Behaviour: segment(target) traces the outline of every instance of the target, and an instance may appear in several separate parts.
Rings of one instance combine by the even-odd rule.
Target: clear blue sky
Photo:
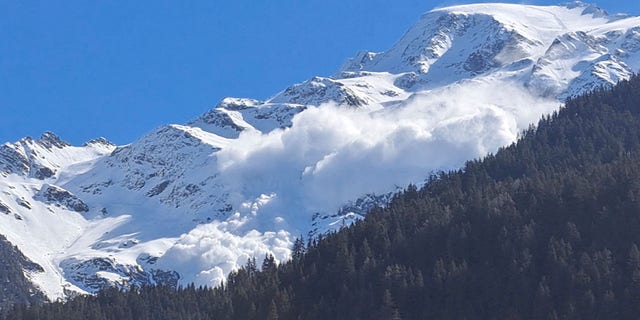
[[[209,1],[88,1],[84,0],[50,1],[0,1],[0,142],[14,141],[24,136],[38,137],[43,131],[52,131],[76,145],[101,135],[118,144],[128,144],[155,127],[169,123],[183,123],[205,112],[226,96],[267,98],[289,85],[317,75],[331,75],[343,61],[360,50],[382,51],[390,47],[421,14],[435,7],[472,2],[467,1],[367,0],[247,0]],[[611,13],[623,12],[640,16],[640,0],[606,1],[598,4]],[[555,4],[559,1],[525,1],[534,4]]]

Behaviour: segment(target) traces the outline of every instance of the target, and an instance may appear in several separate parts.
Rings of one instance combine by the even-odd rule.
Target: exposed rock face
[[[64,141],[58,137],[58,136],[51,132],[45,132],[40,138],[38,141],[40,144],[47,148],[57,148],[62,149],[62,148],[71,146],[70,144]]]
[[[147,196],[152,197],[157,195],[163,192],[171,182],[171,181],[166,180],[155,186],[148,192],[147,191]]]
[[[0,168],[4,173],[9,174],[13,173],[23,175],[28,173],[30,168],[28,159],[25,155],[18,151],[16,147],[8,144],[0,146]]]
[[[80,287],[87,288],[95,292],[108,287],[115,286],[126,288],[133,286],[139,287],[145,285],[159,285],[175,287],[178,285],[179,275],[176,271],[167,271],[154,269],[144,270],[139,266],[130,266],[119,264],[108,258],[95,258],[81,261],[74,259],[65,260],[61,264],[65,270],[66,276],[72,280],[74,284]]]
[[[342,83],[328,78],[315,77],[310,80],[289,87],[282,93],[269,100],[272,103],[285,103],[305,105],[319,105],[326,102],[333,101],[341,105],[345,105],[353,107],[357,107],[364,106],[368,102],[366,97],[362,97]]]
[[[35,199],[60,207],[66,208],[73,211],[80,212],[88,212],[89,208],[87,204],[70,192],[59,187],[53,185],[45,184],[40,191],[36,194]]]
[[[31,210],[32,208],[32,206],[30,202],[23,198],[18,198],[20,199],[16,199],[16,203],[21,206],[27,209],[27,210]]]
[[[84,144],[83,143],[83,147],[95,146],[99,146],[108,148],[108,149],[117,147],[116,146],[116,145],[106,139],[102,137],[99,138],[90,140]]]
[[[34,174],[34,177],[40,180],[44,180],[53,176],[55,173],[52,169],[45,167],[39,167],[41,168],[37,168]]]
[[[10,208],[5,204],[1,202],[0,203],[0,213],[9,214],[12,212]]]
[[[200,116],[187,124],[189,126],[201,128],[203,130],[225,138],[237,138],[241,132],[255,130],[266,133],[279,128],[290,127],[292,118],[297,114],[305,110],[308,106],[289,102],[286,98],[279,102],[273,101],[275,98],[265,102],[251,99],[229,98],[225,98],[213,109]]]
[[[236,123],[238,120],[234,121],[234,117],[235,119],[242,118],[238,111],[233,110],[229,110],[222,108],[216,108],[203,115],[200,119],[202,123],[207,125],[207,127],[212,127],[217,129],[219,135],[229,138],[235,138],[246,128]],[[230,133],[223,132],[225,131]]]
[[[73,161],[82,161],[87,158],[93,153],[107,152],[116,146],[102,138],[87,142],[82,148],[74,147],[62,140],[56,135],[50,132],[45,132],[39,139],[35,140],[29,137],[24,138],[14,143],[6,143],[0,147],[0,171],[5,175],[13,174],[23,176],[27,176],[41,180],[45,180],[54,177],[58,170],[62,162]],[[84,149],[84,152],[76,152],[80,149]]]

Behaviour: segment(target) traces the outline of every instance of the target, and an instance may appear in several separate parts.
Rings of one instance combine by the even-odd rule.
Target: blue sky
[[[290,85],[317,75],[330,75],[347,59],[360,50],[381,51],[389,48],[422,13],[436,7],[471,2],[461,1],[371,0],[245,0],[223,1],[25,1],[0,1],[0,142],[14,141],[24,136],[38,137],[43,131],[52,131],[76,145],[101,135],[118,144],[129,143],[156,127],[169,123],[183,123],[205,112],[226,96],[267,98]],[[623,12],[640,16],[640,1],[601,1],[600,6],[611,13]],[[559,1],[526,1],[531,4],[555,4]]]

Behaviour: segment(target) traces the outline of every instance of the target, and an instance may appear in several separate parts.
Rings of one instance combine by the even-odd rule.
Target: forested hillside
[[[409,187],[395,198],[387,208],[374,210],[366,219],[336,233],[309,242],[297,241],[292,261],[278,266],[269,256],[259,269],[251,260],[244,269],[232,273],[224,286],[213,289],[189,287],[176,290],[163,287],[151,287],[121,292],[113,288],[94,296],[76,298],[68,302],[18,308],[7,319],[506,319],[635,319],[640,313],[640,133],[640,78],[636,77],[609,89],[604,89],[569,100],[564,108],[527,130],[519,141],[482,160],[468,162],[462,170],[431,176],[424,188]]]
[[[29,304],[44,301],[44,297],[25,276],[23,269],[32,272],[36,272],[41,271],[41,267],[27,260],[4,236],[0,235],[0,316],[14,303]]]

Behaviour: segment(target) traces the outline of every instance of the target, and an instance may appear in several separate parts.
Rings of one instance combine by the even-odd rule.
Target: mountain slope
[[[27,305],[40,302],[44,297],[42,293],[37,290],[25,275],[25,271],[30,273],[41,272],[42,268],[38,265],[28,260],[13,246],[7,241],[5,237],[0,236],[0,283],[2,283],[2,287],[0,291],[0,316],[2,316],[12,304],[17,303]]]
[[[428,11],[387,53],[362,53],[345,64],[334,77],[316,77],[285,89],[268,100],[225,98],[212,110],[184,125],[168,125],[156,129],[127,146],[115,146],[102,139],[74,148],[49,132],[37,140],[27,138],[0,148],[0,212],[0,231],[30,259],[45,271],[28,275],[49,298],[65,297],[72,292],[94,292],[107,286],[155,284],[216,284],[250,258],[273,254],[277,262],[288,259],[296,236],[315,236],[359,220],[371,207],[388,202],[390,193],[409,183],[422,184],[427,172],[457,168],[467,160],[479,157],[510,143],[539,116],[557,109],[561,99],[624,79],[640,68],[640,21],[637,17],[611,16],[593,6],[577,3],[547,7],[498,4],[464,5]]]
[[[640,235],[637,231],[640,223],[640,76],[609,89],[593,92],[568,101],[566,107],[527,130],[519,141],[482,160],[469,161],[462,169],[432,176],[422,189],[411,186],[395,196],[387,208],[376,209],[355,225],[304,244],[296,240],[292,261],[277,265],[272,257],[266,257],[259,272],[255,261],[249,261],[244,268],[231,274],[226,285],[214,289],[191,286],[185,288],[151,287],[128,291],[108,290],[97,295],[29,309],[21,308],[7,319],[49,318],[57,319],[148,319],[196,318],[209,319],[580,319],[636,319],[640,308],[637,302],[640,297]]]
[[[482,4],[466,5],[437,9],[426,14],[389,51],[382,53],[363,52],[343,66],[340,74],[349,76],[369,72],[390,72],[396,74],[404,74],[407,89],[418,90],[434,88],[472,78],[511,78],[523,83],[537,94],[564,98],[606,84],[613,84],[622,79],[626,79],[638,69],[638,19],[619,15],[611,16],[595,6],[576,2],[565,6],[552,6],[548,7],[507,4]]]

